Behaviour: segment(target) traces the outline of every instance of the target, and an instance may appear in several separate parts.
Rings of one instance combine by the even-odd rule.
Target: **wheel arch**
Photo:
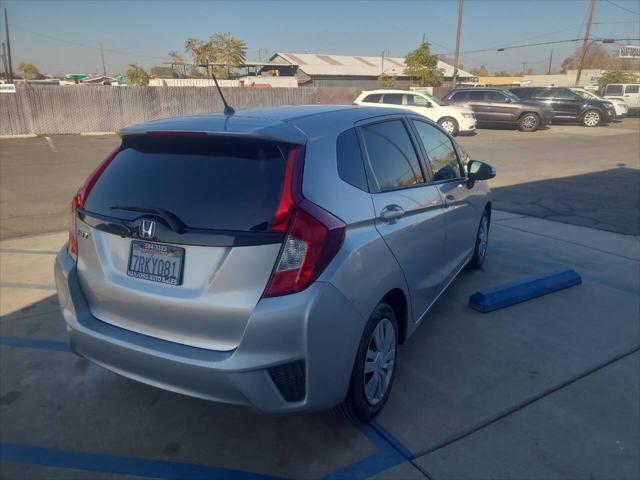
[[[408,322],[409,321],[408,314],[408,301],[404,292],[399,288],[394,288],[388,292],[380,301],[389,304],[396,314],[399,332],[399,343],[404,343],[406,339]]]

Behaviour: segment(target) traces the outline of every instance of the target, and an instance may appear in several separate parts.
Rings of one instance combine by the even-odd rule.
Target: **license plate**
[[[136,240],[132,241],[127,272],[128,276],[151,281],[172,285],[180,285],[182,280],[184,257],[184,248]]]

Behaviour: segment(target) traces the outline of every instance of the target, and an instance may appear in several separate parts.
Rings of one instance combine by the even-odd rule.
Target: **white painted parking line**
[[[56,290],[55,285],[37,284],[18,283],[6,282],[0,282],[0,288],[13,288],[24,289],[47,290]]]
[[[0,248],[0,253],[7,253],[26,254],[49,255],[57,255],[58,251],[44,250],[33,250],[25,249],[5,248]]]
[[[44,137],[48,144],[51,150],[55,153],[57,153],[57,149],[49,136],[45,136],[47,137]]]

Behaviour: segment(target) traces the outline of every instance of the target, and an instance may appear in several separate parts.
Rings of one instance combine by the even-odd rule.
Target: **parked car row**
[[[609,123],[615,119],[622,119],[630,112],[637,99],[638,85],[609,85],[605,91],[605,98],[579,88],[555,87],[515,87],[511,88],[471,87],[459,87],[450,91],[440,100],[425,92],[386,89],[364,91],[354,100],[354,105],[372,105],[406,109],[422,115],[438,123],[445,131],[453,136],[474,131],[477,127],[512,126],[528,132],[535,131],[554,123],[566,122],[579,123],[587,127],[594,127]]]

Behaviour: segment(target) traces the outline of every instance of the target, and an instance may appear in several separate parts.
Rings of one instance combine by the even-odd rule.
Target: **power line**
[[[608,3],[616,7],[629,13],[631,13],[635,15],[639,15],[640,17],[640,13],[636,12],[632,10],[622,6],[616,3],[611,0],[606,0],[607,2]]]

